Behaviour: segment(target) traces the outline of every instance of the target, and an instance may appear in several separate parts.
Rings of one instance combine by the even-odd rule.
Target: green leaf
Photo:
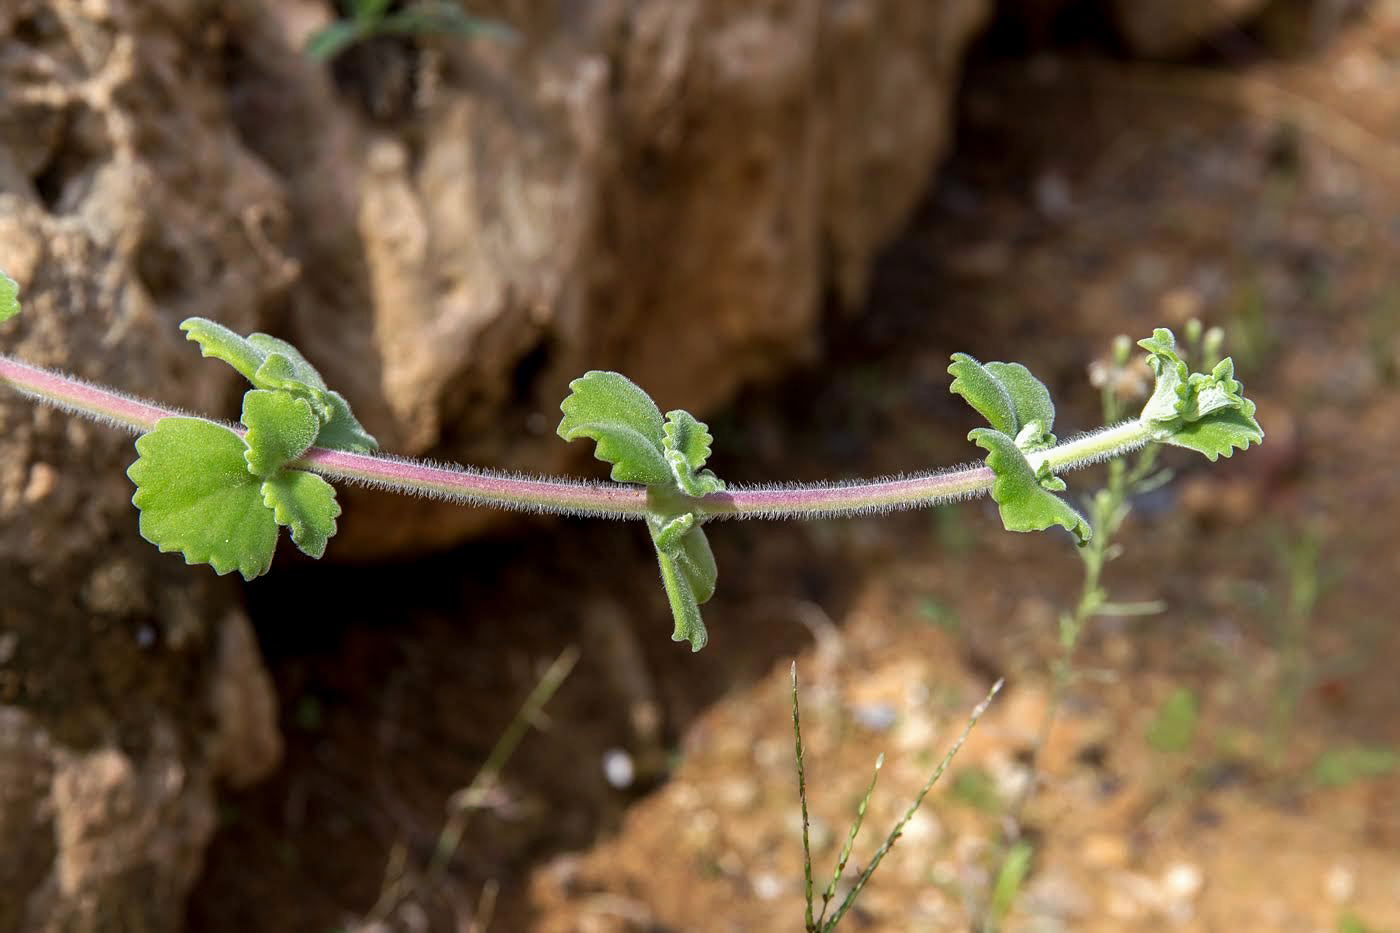
[[[1253,416],[1254,406],[1251,401],[1246,409],[1218,411],[1197,421],[1184,424],[1161,442],[1197,451],[1213,462],[1220,456],[1231,457],[1235,448],[1246,449],[1252,444],[1262,442],[1264,432]]]
[[[196,317],[185,320],[180,326],[189,339],[199,344],[203,356],[219,359],[230,364],[258,389],[287,391],[308,401],[321,423],[314,445],[368,454],[378,449],[378,443],[359,423],[342,395],[328,389],[319,373],[293,345],[269,335],[255,332],[246,338],[215,322]]]
[[[701,650],[708,641],[708,635],[699,607],[699,600],[690,582],[689,576],[681,567],[676,557],[658,548],[657,555],[663,582],[675,623],[672,641],[689,641],[693,652]]]
[[[305,553],[314,558],[323,557],[329,538],[336,533],[336,519],[341,513],[333,486],[318,475],[299,470],[285,470],[265,480],[261,490],[263,504],[273,511],[276,523],[289,529],[294,543]]]
[[[275,370],[270,370],[265,374],[265,378],[288,379],[292,382],[324,391],[327,387],[318,371],[292,344],[267,334],[256,332],[246,337],[246,342],[256,350],[264,355],[264,367],[277,356],[283,357],[285,361],[278,361]],[[286,388],[290,386],[282,385],[270,385],[262,387]]]
[[[484,37],[507,43],[518,41],[518,35],[514,30],[502,23],[469,15],[454,4],[441,2],[421,2],[405,10],[385,16],[374,27],[374,32],[413,35],[438,35],[465,38]]]
[[[308,401],[284,391],[250,390],[245,393],[241,421],[248,429],[244,439],[247,446],[244,454],[249,472],[264,478],[271,476],[306,452],[313,444],[320,424]]]
[[[715,593],[717,578],[717,565],[703,528],[697,526],[682,537],[679,551],[673,556],[687,579],[698,603],[703,604],[709,601]]]
[[[698,651],[707,643],[708,635],[698,606],[714,596],[717,578],[717,566],[706,537],[693,514],[687,513],[666,522],[654,517],[648,520],[675,625],[672,638],[676,641],[690,641],[693,651]]]
[[[365,430],[355,417],[348,402],[342,394],[328,388],[318,370],[291,344],[263,333],[252,333],[247,339],[251,345],[267,354],[267,359],[256,375],[266,385],[275,385],[307,398],[322,423],[314,444],[319,447],[363,453],[370,453],[380,449],[377,440]]]
[[[280,387],[258,385],[256,378],[257,371],[266,360],[266,353],[259,350],[242,337],[224,326],[204,318],[192,317],[180,323],[180,329],[186,333],[188,339],[197,343],[200,347],[202,356],[215,358],[226,362],[256,386],[260,388],[276,388]]]
[[[1145,421],[1154,422],[1167,422],[1181,415],[1188,391],[1189,368],[1176,350],[1175,336],[1168,328],[1156,328],[1152,337],[1138,341],[1138,345],[1147,351],[1149,365],[1156,377],[1154,390],[1139,416]]]
[[[1243,385],[1234,378],[1233,361],[1228,356],[1217,364],[1210,375],[1199,373],[1192,374],[1188,381],[1187,405],[1182,414],[1187,421],[1193,421],[1222,410],[1238,410],[1248,407],[1250,415],[1253,411],[1253,404],[1242,395]]]
[[[330,418],[324,421],[316,439],[315,446],[331,449],[362,453],[372,453],[380,448],[375,437],[367,432],[354,416],[347,400],[337,391],[327,390],[325,394],[330,410]]]
[[[1313,769],[1313,777],[1320,784],[1326,786],[1343,786],[1359,780],[1384,776],[1400,769],[1400,749],[1382,745],[1355,745],[1326,751],[1317,760]]]
[[[1023,365],[1018,363],[990,362],[985,365],[985,369],[1004,386],[1012,400],[1018,423],[1018,432],[1037,422],[1043,434],[1048,434],[1053,428],[1055,417],[1055,408],[1048,388]],[[1051,436],[1050,443],[1055,441]]]
[[[1000,928],[1011,908],[1015,902],[1030,871],[1034,850],[1029,842],[1022,840],[1013,845],[1007,852],[1002,862],[993,886],[989,911],[995,921],[994,928]]]
[[[610,475],[614,481],[669,486],[676,481],[663,451],[665,444],[664,420],[658,408],[645,392],[625,377],[615,372],[592,371],[570,383],[571,393],[559,406],[564,415],[557,429],[558,435],[568,442],[584,436],[596,442],[595,457],[613,465]]]
[[[687,495],[702,496],[725,490],[725,483],[710,470],[701,470],[711,451],[712,438],[705,424],[683,410],[675,410],[667,413],[664,427],[664,453],[678,487]]]
[[[344,19],[335,21],[312,34],[305,44],[304,49],[305,53],[314,60],[320,62],[329,62],[348,48],[366,37],[366,31],[362,23],[352,20]]]
[[[1243,386],[1234,376],[1233,361],[1227,357],[1215,365],[1210,374],[1191,373],[1177,351],[1174,336],[1169,329],[1157,328],[1152,337],[1138,342],[1148,353],[1148,361],[1156,376],[1156,385],[1140,416],[1141,420],[1154,426],[1158,432],[1156,441],[1198,451],[1212,461],[1263,440],[1263,432],[1254,416],[1255,404],[1243,395]]]
[[[1154,390],[1140,416],[1143,421],[1158,425],[1162,430],[1161,441],[1199,451],[1213,461],[1220,455],[1230,456],[1234,448],[1243,448],[1262,440],[1263,433],[1254,417],[1255,405],[1242,394],[1242,384],[1234,378],[1233,361],[1229,358],[1222,359],[1209,374],[1191,373],[1176,349],[1175,338],[1170,330],[1158,327],[1152,337],[1138,342],[1148,353],[1148,361],[1157,378]]]
[[[0,271],[0,324],[20,313],[19,288],[17,282],[2,271]]]
[[[663,442],[666,450],[676,452],[692,470],[702,469],[711,452],[712,438],[708,431],[707,425],[699,421],[685,410],[672,410],[665,415],[666,420],[663,426]]]
[[[950,392],[960,395],[998,431],[1013,438],[1018,433],[1020,426],[1010,392],[1001,380],[997,378],[975,359],[964,353],[954,353],[947,371],[955,377],[950,386]]]
[[[237,569],[248,581],[266,572],[272,561],[278,531],[273,512],[263,504],[260,479],[249,472],[244,454],[248,447],[238,435],[223,426],[196,418],[172,417],[160,419],[155,428],[135,441],[139,457],[126,472],[137,488],[132,500],[140,512],[139,533],[163,552],[179,551],[189,563],[208,563],[221,575]]]
[[[955,377],[949,391],[963,396],[997,430],[1015,439],[1016,445],[1027,452],[1052,447],[1056,439],[1051,433],[1055,416],[1055,409],[1048,390],[1026,367],[1018,363],[991,362],[983,364],[965,354],[957,353],[947,371]]]
[[[978,428],[969,433],[969,439],[988,451],[986,462],[996,475],[991,494],[998,507],[1005,529],[1013,531],[1038,531],[1058,524],[1071,531],[1082,545],[1092,537],[1092,530],[1087,521],[1070,505],[1044,488],[1025,456],[1012,439],[1004,433],[986,428]]]
[[[1146,742],[1157,751],[1169,753],[1184,751],[1191,745],[1194,738],[1198,720],[1198,703],[1195,693],[1187,688],[1178,688],[1168,695],[1159,708],[1146,734]]]

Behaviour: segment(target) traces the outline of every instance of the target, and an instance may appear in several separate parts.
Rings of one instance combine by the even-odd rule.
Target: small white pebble
[[[902,719],[895,730],[894,739],[897,748],[905,752],[919,751],[929,748],[938,737],[937,725],[926,712],[916,711]]]
[[[943,833],[942,826],[936,816],[926,810],[919,810],[907,823],[903,832],[903,837],[911,844],[927,846],[934,846],[941,840]]]
[[[1351,900],[1356,892],[1357,880],[1355,871],[1348,866],[1339,863],[1333,866],[1328,872],[1325,878],[1325,889],[1327,897],[1336,904],[1343,904]]]
[[[1161,882],[1162,889],[1169,899],[1176,901],[1185,901],[1193,899],[1200,891],[1204,884],[1204,877],[1200,868],[1192,863],[1181,862],[1173,865],[1164,873]]]
[[[622,790],[631,787],[635,780],[635,767],[631,756],[624,749],[614,748],[604,752],[602,763],[603,772],[607,783],[615,789]]]
[[[786,884],[783,878],[771,872],[761,872],[753,876],[751,886],[755,896],[760,900],[768,901],[776,899],[783,894]]]
[[[780,741],[769,738],[765,738],[755,742],[753,749],[753,760],[755,765],[762,769],[769,769],[778,768],[788,765],[793,759],[794,752],[792,742],[787,740]]]
[[[898,719],[898,714],[893,705],[886,703],[879,703],[868,705],[855,705],[850,710],[850,715],[859,725],[873,732],[885,732],[894,726]]]
[[[727,809],[739,811],[747,811],[753,808],[760,798],[760,788],[756,781],[745,778],[734,778],[720,783],[715,790],[717,801]]]

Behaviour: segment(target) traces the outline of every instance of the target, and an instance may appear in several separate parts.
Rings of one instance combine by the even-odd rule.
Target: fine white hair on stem
[[[1154,441],[1151,432],[1143,429],[1143,423],[1135,418],[1128,421],[1077,434],[1049,449],[1032,454],[1028,458],[1033,468],[1038,468],[1041,462],[1050,461],[1054,472],[1075,469],[1107,461],[1139,449]]]
[[[338,451],[313,451],[296,466],[362,487],[398,493],[407,493],[434,500],[466,505],[501,507],[525,512],[611,519],[640,519],[645,517],[645,495],[641,488],[583,479],[560,479],[513,471],[464,467],[459,464],[428,459],[414,459],[391,454],[345,455]],[[608,499],[617,499],[617,507],[608,507]],[[623,507],[631,501],[635,508]]]
[[[992,480],[992,472],[976,463],[911,474],[902,473],[866,478],[804,483],[789,483],[735,486],[706,500],[727,500],[725,504],[706,509],[709,517],[727,520],[804,518],[873,515],[936,506],[976,497],[988,491]]]

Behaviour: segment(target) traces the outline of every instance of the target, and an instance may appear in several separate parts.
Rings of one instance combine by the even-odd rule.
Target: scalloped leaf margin
[[[690,500],[725,490],[725,482],[705,467],[713,441],[707,425],[682,409],[663,414],[646,392],[620,373],[593,370],[570,383],[570,393],[560,405],[563,417],[556,431],[566,442],[585,437],[594,441],[596,458],[612,465],[610,476],[614,481],[642,484],[651,491],[652,507],[647,519],[674,625],[672,640],[689,642],[693,651],[701,650],[709,638],[699,607],[714,594],[718,567],[701,525],[704,517],[690,505]]]
[[[1208,373],[1193,373],[1178,351],[1174,334],[1167,328],[1157,328],[1151,337],[1137,342],[1147,352],[1148,362],[1156,377],[1154,388],[1139,418],[1156,429],[1158,442],[1194,450],[1213,461],[1263,441],[1264,433],[1255,416],[1257,405],[1243,394],[1243,384],[1235,378],[1233,360],[1227,356]]]

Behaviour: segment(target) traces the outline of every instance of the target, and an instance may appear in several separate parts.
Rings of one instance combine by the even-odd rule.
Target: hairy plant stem
[[[645,487],[563,479],[522,477],[385,456],[313,448],[291,466],[326,476],[404,493],[476,505],[611,518],[646,518],[659,505]],[[805,518],[931,506],[988,493],[996,476],[989,467],[969,465],[947,470],[897,478],[834,484],[740,487],[698,498],[686,498],[685,505],[700,518]],[[151,431],[162,418],[189,415],[0,355],[0,382],[45,403],[138,434]],[[1129,420],[1028,455],[1032,468],[1047,464],[1055,473],[1125,454],[1153,440],[1153,429],[1137,420]],[[244,429],[214,421],[242,435]]]

